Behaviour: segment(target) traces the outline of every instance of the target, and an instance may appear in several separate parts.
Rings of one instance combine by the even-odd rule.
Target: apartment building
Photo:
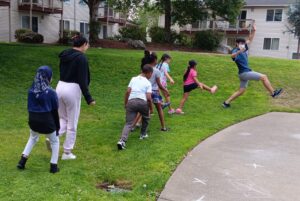
[[[176,25],[172,28],[179,32],[183,32],[189,34],[193,34],[194,32],[211,29],[223,32],[225,36],[223,42],[223,44],[233,47],[235,46],[235,39],[239,37],[247,37],[252,31],[252,26],[255,21],[257,29],[253,42],[249,51],[251,55],[258,56],[279,58],[296,59],[297,57],[298,40],[294,35],[287,32],[288,23],[287,18],[288,11],[290,6],[293,1],[291,0],[246,0],[246,4],[240,13],[240,16],[235,24],[231,24],[228,22],[221,19],[200,21],[180,27]],[[160,16],[159,21],[159,26],[164,27],[164,16]]]
[[[0,0],[0,41],[15,41],[14,34],[16,29],[24,28],[31,29],[35,32],[42,34],[44,37],[44,43],[56,43],[59,39],[61,24],[61,19],[63,23],[63,30],[75,30],[80,32],[88,37],[89,29],[89,7],[81,0],[32,0],[32,5],[30,4],[31,0]],[[98,19],[100,26],[100,31],[99,38],[103,38],[112,37],[119,34],[119,29],[126,24],[126,19],[125,17],[108,6],[107,2],[103,2],[99,7],[98,12]]]

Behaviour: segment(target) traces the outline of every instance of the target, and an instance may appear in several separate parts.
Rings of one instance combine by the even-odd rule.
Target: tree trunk
[[[165,16],[165,30],[166,40],[167,42],[171,42],[171,0],[164,0],[164,4]]]
[[[100,31],[100,23],[97,18],[98,18],[98,10],[100,2],[99,0],[90,0],[88,4],[89,8],[90,23],[89,26],[90,30],[89,31],[89,41],[91,44],[96,43],[99,38],[98,35]]]

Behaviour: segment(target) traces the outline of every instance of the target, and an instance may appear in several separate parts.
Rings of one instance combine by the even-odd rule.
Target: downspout
[[[30,19],[30,27],[29,27],[32,32],[32,8],[33,4],[32,6],[32,0],[30,0],[30,11],[29,15]]]
[[[63,30],[64,32],[63,27],[63,14],[64,4],[64,0],[61,0],[62,7],[61,16],[60,31],[60,37],[62,40],[63,36]]]
[[[12,36],[11,29],[11,2],[9,2],[8,13],[9,17],[8,15],[9,19],[9,42],[12,42],[11,34]]]
[[[76,1],[74,0],[74,30],[76,30]]]

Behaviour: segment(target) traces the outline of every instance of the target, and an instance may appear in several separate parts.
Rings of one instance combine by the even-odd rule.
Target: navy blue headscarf
[[[37,69],[37,72],[32,85],[28,93],[28,111],[31,112],[50,112],[53,110],[57,110],[58,108],[58,100],[56,92],[50,87],[50,83],[52,76],[52,70],[50,67],[46,66],[42,66]]]

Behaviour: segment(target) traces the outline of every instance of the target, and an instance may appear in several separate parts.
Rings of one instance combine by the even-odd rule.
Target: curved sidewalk
[[[199,144],[195,149],[191,151],[188,155],[178,167],[166,185],[158,200],[161,201],[295,201],[300,200],[300,114],[286,113],[270,113],[243,122],[232,126],[218,133]]]

